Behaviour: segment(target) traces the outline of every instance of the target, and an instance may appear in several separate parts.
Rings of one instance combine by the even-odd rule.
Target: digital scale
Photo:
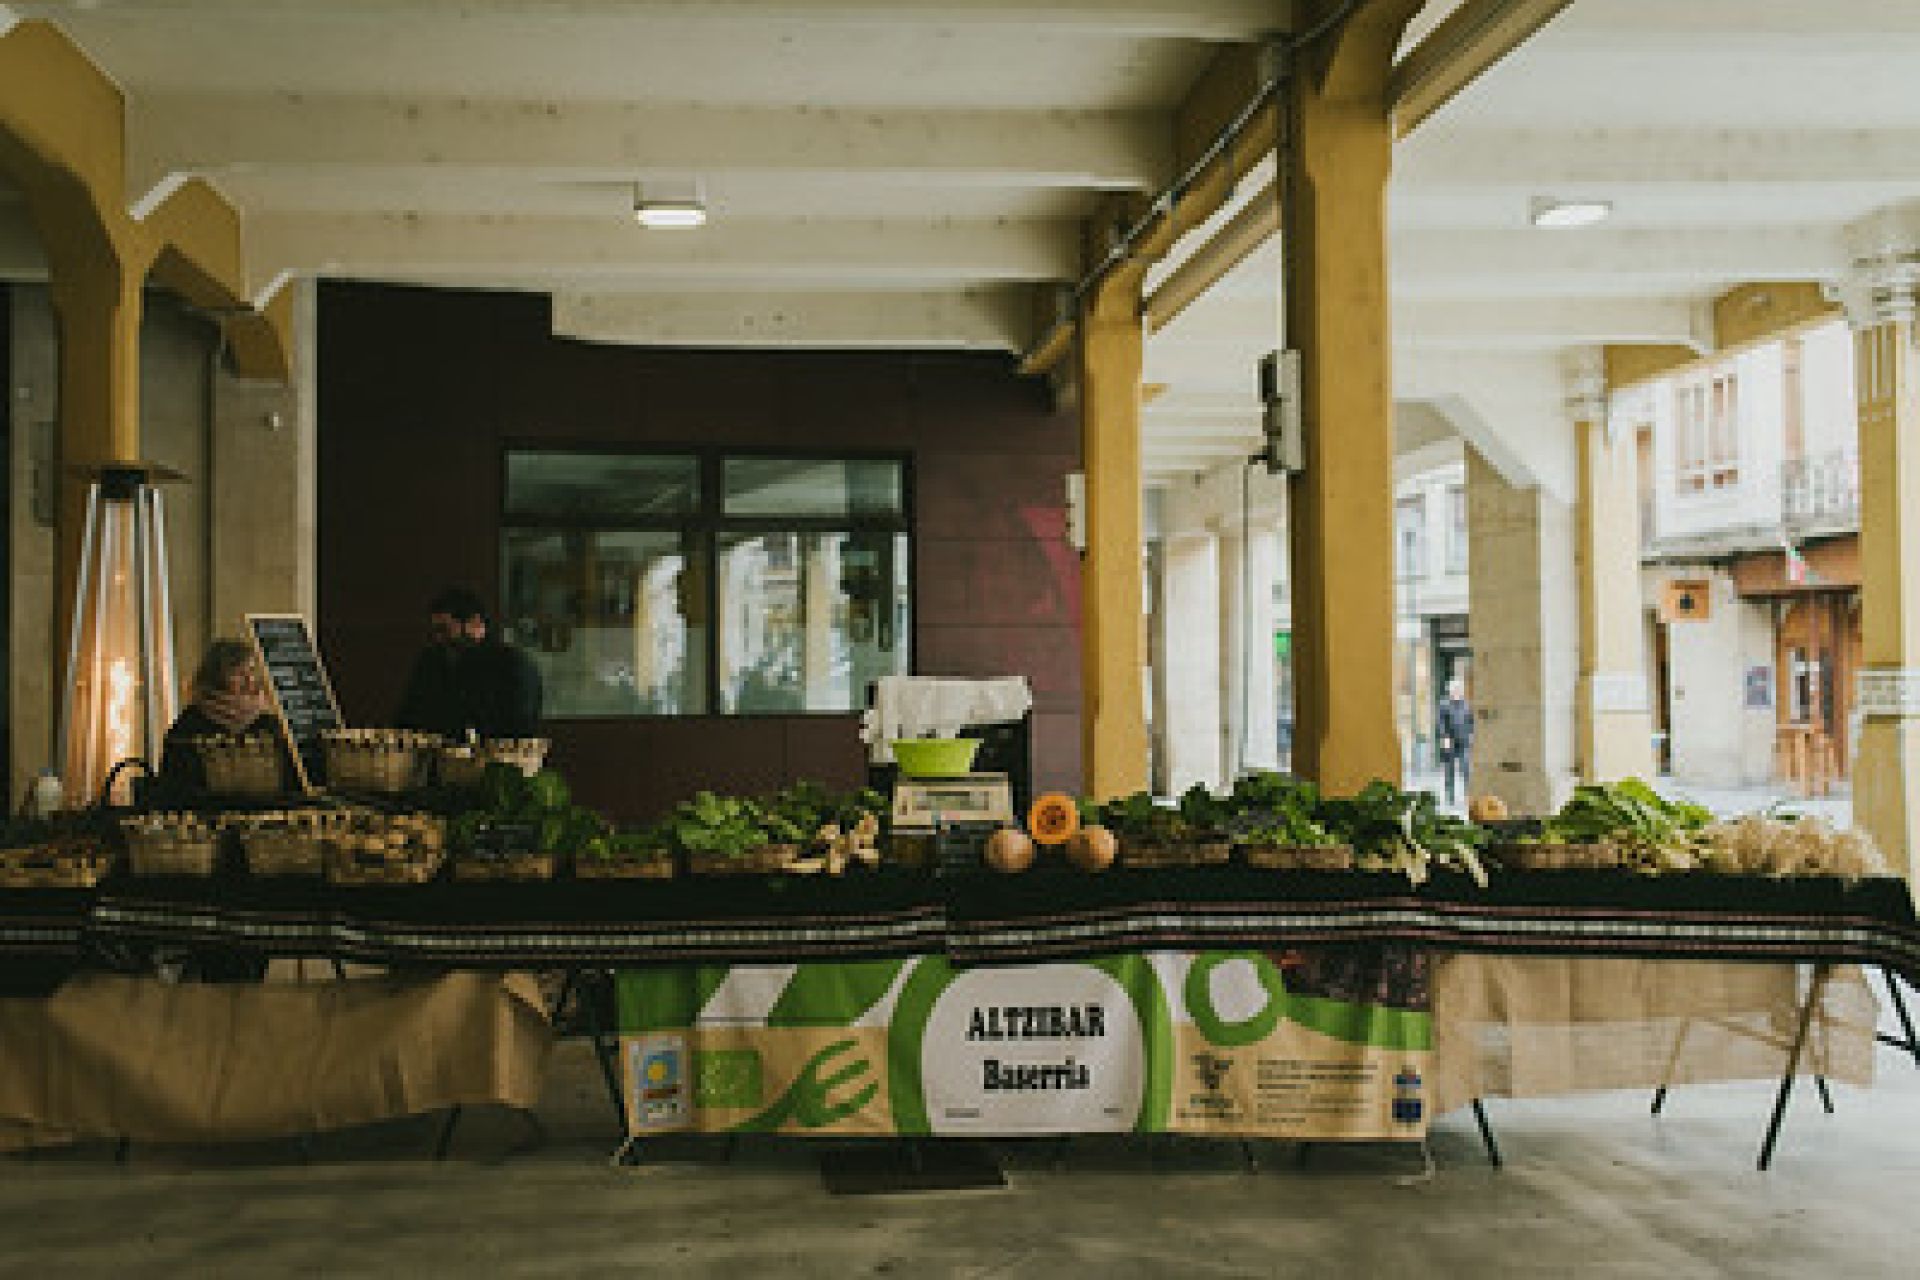
[[[890,824],[895,834],[933,835],[937,824],[956,822],[1011,825],[1014,820],[1010,782],[1006,773],[977,773],[938,778],[902,776],[895,782]]]
[[[1011,788],[1006,773],[976,773],[938,778],[902,776],[895,782],[891,814],[891,837],[896,856],[904,863],[929,867],[943,874],[979,871],[984,843],[995,830],[1015,824]]]

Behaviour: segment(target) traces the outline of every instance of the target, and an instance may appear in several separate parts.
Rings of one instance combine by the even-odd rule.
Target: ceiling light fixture
[[[1533,226],[1546,229],[1574,229],[1596,225],[1609,217],[1613,207],[1611,202],[1600,200],[1566,200],[1538,197],[1532,201],[1531,220]]]
[[[682,230],[704,227],[708,220],[708,211],[698,184],[676,184],[672,190],[664,190],[658,183],[635,187],[633,209],[634,221],[649,229]]]

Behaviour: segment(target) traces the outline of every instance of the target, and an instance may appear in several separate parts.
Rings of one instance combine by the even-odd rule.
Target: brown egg
[[[1111,831],[1101,826],[1082,827],[1066,844],[1065,849],[1069,862],[1081,871],[1094,872],[1104,871],[1113,864],[1117,851],[1117,842]]]
[[[1032,865],[1035,857],[1034,843],[1025,833],[1014,827],[1004,827],[994,832],[987,841],[983,853],[983,859],[988,867],[1000,873],[1013,874],[1025,871]]]

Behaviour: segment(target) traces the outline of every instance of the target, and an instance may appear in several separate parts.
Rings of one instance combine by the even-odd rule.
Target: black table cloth
[[[730,877],[660,881],[453,882],[389,888],[337,888],[312,880],[245,877],[114,879],[96,891],[0,891],[0,954],[75,958],[129,944],[226,945],[278,955],[454,967],[622,966],[879,958],[942,952],[960,964],[1020,963],[1153,948],[1277,948],[1331,943],[1396,942],[1449,950],[1661,958],[1844,962],[1883,965],[1920,982],[1920,925],[1905,881],[1780,880],[1706,875],[1643,877],[1615,872],[1500,874],[1483,890],[1461,876],[1440,875],[1418,889],[1397,875],[1220,869],[934,877],[895,868],[841,877]]]
[[[1920,978],[1920,928],[1905,880],[1778,879],[1697,874],[1648,877],[1612,871],[1497,874],[1484,890],[1461,875],[1440,874],[1419,888],[1392,874],[1276,872],[1223,868],[1116,872],[1096,877],[1043,872],[1023,877],[969,877],[948,882],[947,944],[951,955],[961,962],[1013,962],[1152,948],[1276,947],[1361,941],[1422,943],[1441,950],[1732,960],[1822,960],[1888,966],[1912,981]]]

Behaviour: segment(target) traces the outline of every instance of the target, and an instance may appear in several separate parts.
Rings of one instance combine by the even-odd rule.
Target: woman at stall
[[[252,648],[241,640],[217,639],[211,643],[195,671],[189,689],[191,699],[165,735],[158,779],[158,803],[188,808],[209,799],[205,768],[193,740],[218,735],[275,734],[277,730]],[[146,959],[159,974],[176,979],[216,982],[259,982],[268,968],[267,956],[243,947],[160,948]]]
[[[193,740],[217,735],[273,734],[277,731],[252,648],[243,641],[223,638],[212,641],[195,672],[189,690],[192,699],[165,734],[158,781],[161,794],[167,803],[190,804],[207,796],[205,768]]]

